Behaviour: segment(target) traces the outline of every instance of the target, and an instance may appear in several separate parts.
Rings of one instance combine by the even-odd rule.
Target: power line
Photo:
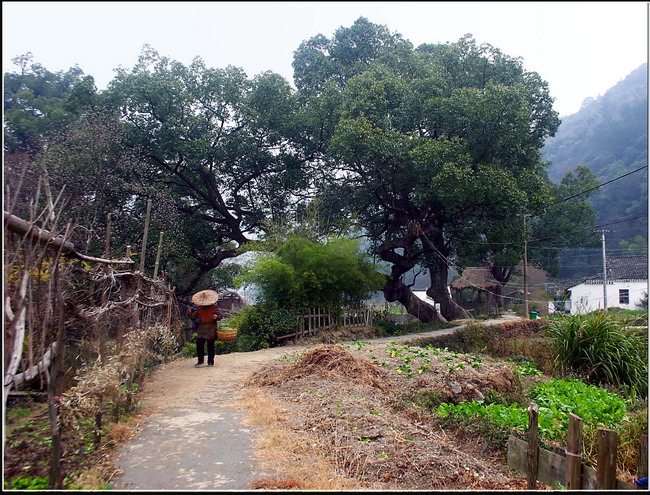
[[[540,209],[549,207],[558,204],[562,203],[579,196],[590,192],[611,183],[621,179],[635,173],[647,168],[649,165],[645,165],[634,170],[604,182],[593,187],[572,195],[562,199],[546,205],[541,205]]]

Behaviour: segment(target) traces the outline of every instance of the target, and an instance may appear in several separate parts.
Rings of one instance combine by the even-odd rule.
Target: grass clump
[[[627,394],[636,394],[647,398],[648,380],[648,341],[646,329],[633,328],[622,324],[615,316],[602,312],[596,312],[585,315],[573,315],[551,322],[545,333],[553,342],[556,368],[566,370],[571,370],[580,374],[593,383],[602,383],[612,385]]]

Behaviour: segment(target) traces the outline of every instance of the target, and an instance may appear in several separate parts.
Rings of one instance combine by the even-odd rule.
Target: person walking
[[[196,330],[197,334],[196,342],[198,362],[193,366],[200,367],[204,366],[205,352],[205,348],[207,345],[207,366],[214,366],[215,348],[215,344],[217,328],[217,321],[221,319],[222,315],[216,304],[219,297],[217,292],[213,290],[203,290],[193,295],[191,301],[196,307],[196,311],[189,310],[188,315],[191,319],[199,322],[198,326]]]

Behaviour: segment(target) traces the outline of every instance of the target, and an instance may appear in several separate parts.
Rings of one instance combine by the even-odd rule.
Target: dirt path
[[[264,472],[259,467],[253,445],[256,433],[255,429],[242,424],[247,413],[236,405],[242,399],[243,383],[260,366],[284,355],[314,346],[292,346],[216,356],[214,368],[194,368],[195,358],[180,358],[157,368],[143,390],[144,422],[138,436],[118,449],[114,463],[121,474],[113,480],[113,488],[118,490],[248,490],[252,481],[279,474]],[[398,342],[420,337],[445,335],[454,332],[456,328],[377,339],[372,342]],[[513,316],[506,316],[484,324],[496,324],[520,318]]]

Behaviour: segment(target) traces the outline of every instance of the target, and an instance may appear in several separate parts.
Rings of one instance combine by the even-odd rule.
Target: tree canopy
[[[167,233],[163,267],[183,295],[210,285],[210,276],[225,261],[239,256],[251,242],[275,242],[277,226],[302,212],[319,209],[319,237],[348,226],[362,232],[371,240],[372,254],[390,266],[382,287],[387,301],[398,301],[425,322],[440,317],[434,308],[414,297],[403,276],[416,265],[427,268],[431,276],[430,296],[439,303],[444,318],[456,318],[466,313],[452,301],[447,288],[449,266],[489,265],[504,283],[520,258],[527,236],[522,227],[523,214],[529,216],[531,232],[569,244],[582,241],[573,234],[593,221],[583,196],[555,205],[548,201],[593,184],[587,171],[578,170],[557,186],[548,180],[540,151],[546,138],[556,133],[559,123],[547,85],[537,73],[525,70],[521,61],[467,35],[454,43],[414,45],[386,27],[360,18],[352,26],[339,28],[331,39],[320,34],[302,43],[293,55],[295,90],[280,76],[268,71],[249,78],[239,67],[210,68],[198,57],[187,66],[162,55],[146,45],[133,69],[119,69],[108,89],[99,93],[77,69],[54,76],[33,63],[31,71],[6,76],[5,151],[33,153],[35,166],[56,172],[60,186],[69,187],[75,218],[92,218],[98,233],[108,212],[120,218],[119,240],[130,244],[137,238],[147,200],[155,202],[154,230]],[[305,242],[293,241],[278,248],[278,258],[264,263],[283,273],[291,249],[299,249],[305,259],[330,259]],[[538,243],[551,269],[560,242]],[[37,88],[39,80],[52,100],[20,96],[28,88]],[[56,134],[54,122],[66,121],[65,132]],[[334,301],[324,291],[322,304]],[[298,297],[294,292],[286,303],[295,304]],[[316,290],[305,280],[303,290]],[[323,272],[321,282],[334,274]],[[93,133],[103,137],[93,144]]]
[[[109,92],[125,123],[128,140],[140,151],[141,165],[132,172],[142,187],[142,195],[163,194],[172,200],[179,219],[176,229],[188,249],[184,258],[193,260],[193,276],[184,287],[186,293],[194,289],[204,276],[226,259],[236,257],[239,249],[254,236],[263,233],[266,225],[285,214],[292,202],[291,191],[302,188],[307,179],[301,168],[305,160],[292,148],[290,138],[296,132],[293,119],[295,102],[289,84],[278,75],[268,72],[250,79],[239,68],[211,69],[197,58],[187,67],[160,55],[151,48],[146,48],[132,71],[120,70],[110,85]],[[186,272],[188,266],[178,267]]]
[[[421,319],[434,319],[433,309],[416,299],[402,280],[402,275],[419,263],[430,270],[432,284],[427,293],[440,304],[443,315],[451,319],[464,313],[451,299],[446,288],[449,266],[462,259],[482,264],[504,262],[503,248],[486,248],[512,243],[511,253],[521,254],[524,239],[520,216],[543,205],[550,187],[540,153],[545,138],[556,132],[559,122],[546,84],[537,73],[525,71],[521,62],[488,44],[478,45],[469,34],[455,43],[414,47],[409,43],[362,18],[349,28],[340,28],[331,40],[320,35],[302,44],[295,56],[296,81],[304,111],[310,114],[322,104],[335,105],[336,111],[322,117],[311,130],[314,141],[323,141],[315,148],[326,150],[324,162],[331,176],[324,196],[332,200],[327,208],[337,208],[340,215],[355,215],[375,245],[376,254],[391,265],[391,273],[383,290],[388,301],[398,300]],[[509,255],[508,264],[514,265],[520,256]],[[483,249],[469,248],[481,244]]]

